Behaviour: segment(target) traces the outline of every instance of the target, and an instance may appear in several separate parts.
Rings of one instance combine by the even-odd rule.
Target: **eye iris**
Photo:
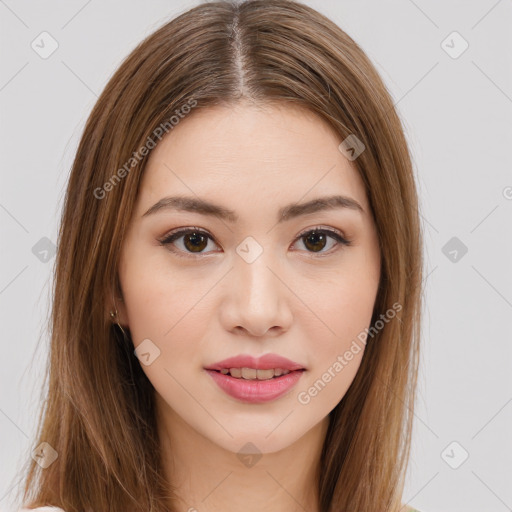
[[[186,248],[192,252],[201,252],[207,245],[207,237],[198,232],[193,232],[184,235],[184,244]],[[187,242],[192,242],[190,247]]]
[[[317,252],[322,250],[325,246],[326,240],[326,236],[324,233],[318,232],[312,232],[312,233],[306,236],[305,239],[305,244],[307,248],[310,242],[314,245],[313,252]],[[319,240],[321,245],[322,246],[318,247],[318,244]]]

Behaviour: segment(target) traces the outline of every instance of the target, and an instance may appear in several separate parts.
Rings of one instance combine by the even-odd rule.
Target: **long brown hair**
[[[117,274],[118,257],[148,157],[141,149],[172,129],[173,120],[214,105],[230,106],[245,99],[255,102],[305,107],[327,121],[342,141],[354,134],[366,149],[352,162],[364,181],[377,228],[382,257],[381,278],[371,325],[397,303],[401,312],[376,333],[367,345],[358,373],[346,394],[332,412],[322,454],[318,505],[320,512],[397,512],[400,507],[409,453],[419,357],[422,268],[422,236],[412,163],[401,123],[387,89],[366,54],[341,28],[313,9],[295,0],[250,0],[242,3],[225,1],[202,3],[165,24],[136,47],[110,79],[87,121],[71,171],[62,214],[52,294],[51,341],[44,401],[40,415],[36,447],[46,442],[59,456],[45,468],[27,457],[23,502],[27,506],[57,505],[68,512],[146,511],[165,512],[174,493],[163,479],[154,408],[154,391],[130,345],[108,316],[114,294],[122,297]]]

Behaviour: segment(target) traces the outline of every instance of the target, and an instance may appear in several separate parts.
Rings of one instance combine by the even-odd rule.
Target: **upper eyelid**
[[[161,238],[160,241],[164,241],[170,237],[174,235],[178,235],[182,236],[190,232],[198,232],[212,239],[217,244],[216,238],[208,231],[202,228],[191,226],[192,227],[177,228],[170,231]],[[347,241],[350,241],[348,237],[341,231],[335,228],[330,227],[326,227],[317,225],[303,230],[296,236],[296,239],[312,231],[321,231],[332,232],[338,235]]]

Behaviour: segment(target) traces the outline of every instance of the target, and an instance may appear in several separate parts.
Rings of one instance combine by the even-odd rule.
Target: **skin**
[[[180,500],[176,510],[185,511],[318,511],[316,485],[319,459],[328,424],[328,415],[345,394],[359,368],[365,345],[308,404],[298,402],[298,393],[309,389],[370,324],[380,276],[380,254],[377,234],[362,180],[352,163],[337,149],[341,141],[319,117],[295,107],[259,107],[243,102],[234,107],[216,107],[190,113],[151,151],[133,216],[121,251],[119,275],[123,297],[116,302],[121,324],[130,330],[135,348],[147,338],[161,353],[151,364],[141,366],[155,388],[159,430],[166,476],[175,487]],[[243,403],[225,394],[204,370],[206,365],[243,353],[257,356],[273,352],[302,364],[306,369],[298,383],[290,392],[276,400],[262,404]],[[235,224],[194,212],[163,210],[143,217],[143,213],[163,197],[177,194],[203,198],[235,211],[240,218]],[[348,195],[362,206],[363,212],[346,208],[330,209],[276,223],[280,207],[334,194]],[[172,229],[199,228],[212,236],[200,253],[193,253],[183,236],[166,247],[159,243]],[[299,234],[314,228],[337,230],[353,244],[345,247],[328,236],[319,253]],[[252,264],[237,255],[236,247],[250,235],[264,251]],[[261,458],[249,468],[237,454],[250,441]],[[178,257],[169,247],[186,254],[191,257]]]

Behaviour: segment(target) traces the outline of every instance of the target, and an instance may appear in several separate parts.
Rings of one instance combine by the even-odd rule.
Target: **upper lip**
[[[249,368],[265,370],[279,368],[292,371],[305,369],[302,365],[276,354],[267,354],[257,358],[250,355],[242,354],[237,356],[225,359],[204,368],[208,370],[215,370],[219,371],[223,369],[236,368]]]

